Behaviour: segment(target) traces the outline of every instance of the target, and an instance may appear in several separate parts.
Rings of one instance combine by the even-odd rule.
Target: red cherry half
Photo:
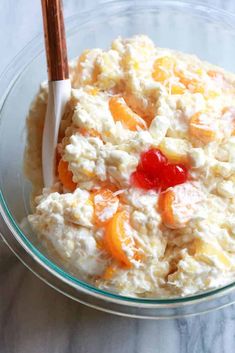
[[[187,181],[188,177],[188,171],[186,167],[182,165],[179,165],[169,164],[167,165],[166,165],[162,172],[162,189],[164,190],[170,187],[181,184]]]
[[[160,150],[156,149],[151,149],[146,152],[142,154],[139,164],[136,171],[132,173],[131,182],[137,187],[142,188],[147,190],[152,189],[158,190],[158,191],[167,189],[168,188],[186,182],[188,178],[188,169],[184,165],[178,164],[172,164],[168,163],[168,160]]]
[[[164,165],[168,162],[167,158],[163,155],[161,151],[157,149],[151,149],[146,152],[142,154],[141,159],[140,166],[143,171],[150,177],[153,178],[159,174]]]
[[[131,178],[131,180],[136,187],[142,188],[147,190],[152,189],[154,188],[154,184],[152,180],[149,179],[143,171],[139,170],[138,170],[134,172],[133,171]]]

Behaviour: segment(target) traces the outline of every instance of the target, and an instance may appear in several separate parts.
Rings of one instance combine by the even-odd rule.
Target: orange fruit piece
[[[175,219],[173,211],[173,205],[175,197],[174,198],[174,193],[172,190],[168,190],[165,192],[160,194],[158,202],[158,207],[161,214],[162,220],[164,224],[170,228],[177,228],[177,222]]]
[[[211,76],[209,77],[214,78],[218,76],[218,72],[214,70],[208,70],[207,72],[208,76]]]
[[[179,78],[180,82],[188,89],[193,93],[199,93],[204,94],[205,90],[203,85],[199,81],[195,79],[189,78],[185,76],[180,72],[178,72],[176,73]]]
[[[108,189],[113,192],[115,192],[119,190],[117,186],[116,185],[112,183],[107,180],[103,181],[100,181],[100,184],[99,184],[102,190],[103,189]]]
[[[205,99],[213,99],[217,97],[218,97],[219,93],[216,91],[215,91],[208,89],[207,88],[203,83],[196,79],[190,79],[184,76],[181,72],[178,72],[176,73],[179,78],[181,83],[188,89],[193,93],[202,93],[200,94],[204,95]],[[208,75],[210,76],[211,75],[211,77],[217,77],[212,75],[216,75],[216,72],[208,71]]]
[[[193,93],[204,93],[204,86],[198,80],[194,78],[190,78],[184,75],[185,74],[181,71],[176,69],[175,71],[175,75],[179,78],[180,83],[182,84]]]
[[[215,122],[209,118],[206,114],[199,112],[198,112],[191,117],[189,125],[189,133],[194,137],[195,137],[202,142],[206,144],[212,141],[216,140],[217,135],[216,133],[215,126]]]
[[[117,211],[119,203],[119,201],[118,197],[114,195],[112,191],[108,189],[102,189],[95,191],[92,196],[92,198],[94,206],[94,222],[98,225],[102,226],[103,225],[112,218]]]
[[[74,183],[72,179],[73,175],[71,171],[68,168],[68,162],[63,160],[64,159],[60,159],[58,166],[58,175],[59,179],[65,188],[69,190],[70,191],[74,191],[76,188],[76,183]]]
[[[114,96],[110,98],[109,103],[109,108],[113,117],[114,121],[120,121],[129,129],[133,131],[137,130],[138,128],[142,129],[146,129],[146,125],[145,121],[130,108],[122,97]]]
[[[195,186],[189,183],[185,183],[172,188],[170,188],[160,194],[158,202],[158,209],[161,215],[163,223],[168,227],[172,229],[176,229],[184,227],[187,223],[193,216],[195,212],[197,205],[203,198],[203,196]]]
[[[155,60],[153,67],[153,71],[152,76],[154,80],[159,82],[163,82],[169,78],[172,74],[175,63],[173,59],[173,58],[166,56],[165,57],[161,57]]]
[[[88,130],[84,128],[79,128],[79,132],[84,136],[94,137],[98,137],[101,138],[101,134],[97,131],[94,129],[90,129]]]
[[[105,231],[104,242],[107,250],[113,258],[126,267],[130,269],[132,265],[128,256],[124,251],[123,246],[133,246],[134,243],[131,237],[127,234],[126,227],[128,225],[129,221],[128,213],[125,211],[121,211],[116,213],[113,217],[107,224]]]
[[[191,79],[187,78],[182,72],[177,69],[175,69],[175,75],[179,78],[179,82],[185,86],[187,88],[190,83]]]

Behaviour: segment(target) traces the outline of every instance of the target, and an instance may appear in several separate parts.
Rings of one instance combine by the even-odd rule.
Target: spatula
[[[66,103],[69,99],[71,92],[71,85],[69,77],[66,42],[62,7],[61,0],[41,0],[42,7],[45,41],[45,45],[47,57],[48,81],[48,101],[43,133],[42,150],[42,162],[44,186],[47,187],[51,187],[55,181],[56,148],[60,123]]]

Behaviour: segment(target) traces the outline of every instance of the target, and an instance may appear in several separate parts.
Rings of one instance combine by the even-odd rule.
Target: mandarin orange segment
[[[175,73],[177,77],[178,77],[181,84],[182,84],[193,93],[199,93],[203,94],[205,93],[205,89],[203,84],[196,79],[195,78],[191,78],[187,77],[180,71],[176,71]]]
[[[177,73],[177,74],[179,78],[180,83],[182,83],[187,89],[189,84],[190,84],[190,80],[186,77],[181,74],[182,73]]]
[[[165,192],[160,194],[158,204],[159,211],[160,211],[163,223],[170,228],[175,228],[176,226],[176,221],[173,212],[173,204],[175,197],[174,198],[174,193],[172,190],[168,190]]]
[[[194,215],[199,203],[203,200],[203,193],[200,192],[194,184],[189,183],[185,183],[168,189],[160,194],[158,202],[158,209],[160,213],[162,218],[162,222],[168,227],[172,229],[176,229],[184,227],[187,223]]]
[[[68,162],[62,159],[59,161],[58,168],[58,175],[59,179],[65,188],[71,191],[74,191],[76,188],[76,183],[74,183],[72,179],[73,175],[71,171],[68,168]]]
[[[209,119],[207,115],[200,112],[198,112],[192,116],[189,125],[189,134],[196,138],[202,142],[206,144],[212,141],[216,140],[217,135],[216,132],[214,125],[213,127],[214,122]]]
[[[196,79],[192,78],[185,77],[182,73],[183,72],[176,72],[176,74],[179,78],[181,84],[182,84],[193,93],[201,93],[205,98],[206,99],[213,99],[219,96],[219,93],[215,91],[208,89],[207,88],[203,83]],[[211,74],[212,76],[212,71]]]
[[[92,196],[92,198],[94,206],[94,221],[96,225],[100,225],[101,226],[103,225],[112,218],[117,211],[119,203],[119,201],[118,197],[114,195],[112,191],[108,189],[102,189],[95,191]]]
[[[146,124],[144,120],[133,111],[131,109],[126,103],[124,99],[120,97],[115,96],[110,98],[109,103],[109,108],[113,117],[114,121],[120,121],[129,129],[133,131],[137,130],[138,128],[142,129],[146,129]]]
[[[165,57],[161,57],[155,60],[153,67],[153,71],[152,76],[154,80],[159,82],[163,82],[169,78],[172,74],[172,73],[175,63],[173,59],[173,58],[166,56]]]
[[[217,77],[218,73],[217,71],[213,70],[209,70],[207,71],[208,77],[209,75],[212,79],[213,78]]]
[[[108,189],[113,192],[115,192],[119,190],[117,186],[109,181],[107,180],[103,181],[100,181],[100,184],[99,184],[102,189]]]
[[[107,224],[105,231],[104,241],[107,250],[113,258],[126,267],[130,269],[132,265],[130,260],[123,248],[124,247],[132,246],[133,242],[131,237],[127,233],[126,228],[129,222],[128,212],[124,211],[121,211],[116,213],[113,217]]]

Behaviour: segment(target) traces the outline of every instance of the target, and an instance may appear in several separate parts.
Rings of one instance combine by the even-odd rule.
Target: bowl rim
[[[121,295],[99,289],[71,275],[41,253],[29,240],[20,228],[8,208],[2,192],[0,189],[0,212],[8,228],[18,242],[26,251],[39,265],[43,267],[54,276],[65,282],[69,285],[86,293],[102,299],[124,305],[141,305],[145,307],[157,307],[185,305],[210,299],[226,294],[235,288],[235,281],[227,285],[223,286],[196,294],[182,297],[162,298],[138,298]],[[0,82],[5,80],[11,78],[3,92],[0,92],[0,118],[8,97],[12,89],[30,63],[35,59],[43,52],[42,43],[42,34],[40,33],[21,49],[5,68],[0,75]],[[208,14],[208,9],[214,21],[219,19],[224,16],[229,20],[226,24],[230,26],[235,30],[235,14],[229,12],[225,10],[206,5],[201,2],[193,1],[189,3],[185,1],[166,0],[163,2],[159,0],[147,0],[142,4],[135,3],[135,9],[143,9],[148,11],[151,6],[159,8],[167,8],[168,5],[173,9],[179,10],[179,7],[188,10],[192,10],[192,7],[199,12]],[[104,10],[97,6],[91,9],[81,11],[65,19],[68,34],[73,32],[76,27],[78,27],[77,21],[80,20],[79,27],[84,27],[94,20],[101,16]],[[114,7],[120,7],[120,11],[123,11],[123,6],[130,6],[125,0],[115,1],[104,1],[105,7],[105,11],[109,11]],[[20,58],[28,51],[33,55],[29,61],[18,69],[18,63]],[[16,72],[12,78],[12,67],[16,67]]]

